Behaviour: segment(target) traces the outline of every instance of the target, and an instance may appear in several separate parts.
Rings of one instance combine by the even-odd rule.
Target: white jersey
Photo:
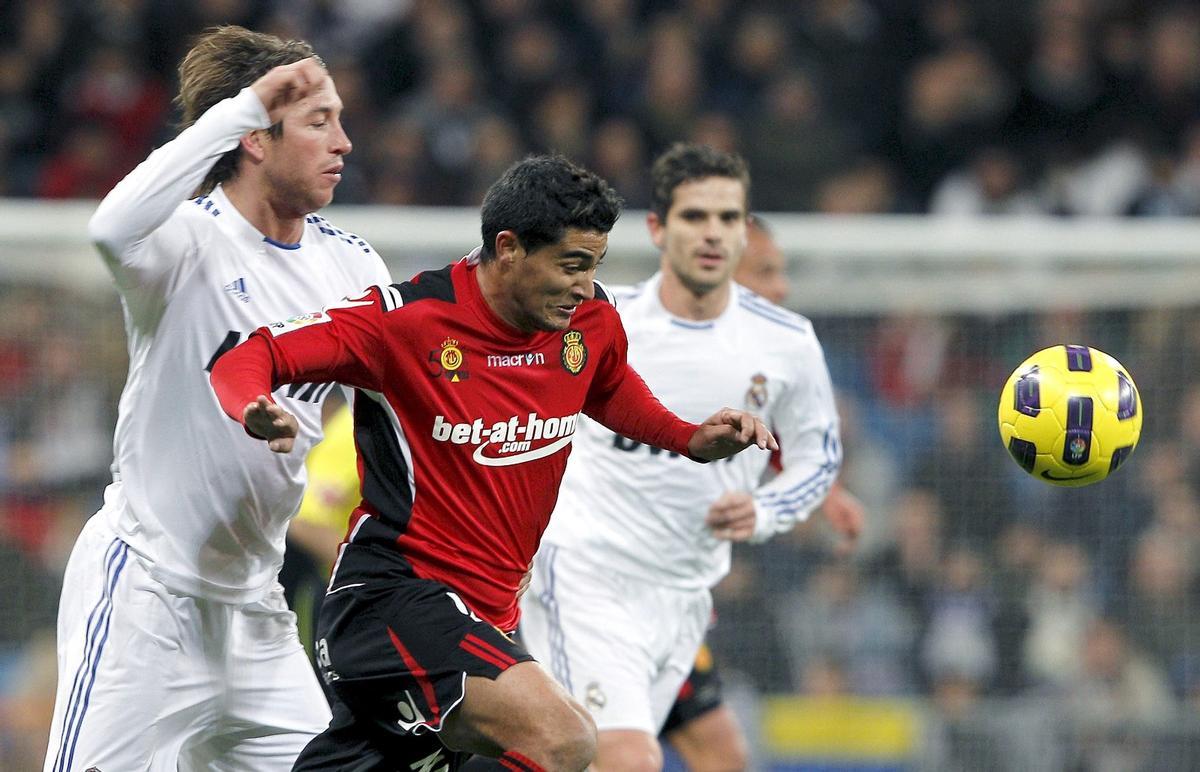
[[[299,506],[305,483],[304,457],[321,436],[321,404],[331,384],[298,384],[281,387],[273,397],[299,420],[300,433],[292,453],[276,455],[225,416],[210,385],[208,372],[218,355],[244,339],[257,327],[326,306],[391,280],[381,259],[364,240],[338,230],[318,215],[309,215],[298,244],[282,244],[265,237],[242,216],[219,187],[210,195],[188,200],[219,157],[236,146],[241,136],[271,123],[258,97],[249,88],[211,108],[192,126],[150,156],[108,194],[89,223],[89,232],[114,276],[122,300],[130,360],[128,379],[120,400],[114,444],[113,483],[106,492],[102,517],[148,566],[152,576],[174,592],[229,603],[257,602],[271,589],[282,560],[287,523]]]
[[[664,405],[686,420],[700,422],[725,406],[748,410],[762,418],[777,436],[782,449],[783,473],[760,485],[770,453],[752,448],[725,460],[703,465],[626,439],[581,414],[559,499],[542,543],[570,549],[602,568],[680,589],[711,588],[729,571],[730,542],[717,539],[704,523],[710,505],[725,491],[753,491],[758,516],[753,541],[762,541],[806,518],[820,504],[836,477],[841,459],[837,414],[823,352],[808,319],[774,305],[736,284],[726,309],[715,319],[697,323],[672,316],[659,298],[660,274],[633,288],[614,288],[613,294],[629,339],[629,361]]]

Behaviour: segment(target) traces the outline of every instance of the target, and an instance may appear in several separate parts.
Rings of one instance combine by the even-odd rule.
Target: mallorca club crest
[[[469,377],[469,373],[462,369],[465,358],[457,339],[448,336],[441,344],[440,350],[429,352],[429,368],[431,376],[435,378],[445,376],[451,382],[456,383]]]
[[[583,341],[583,335],[580,331],[572,329],[563,334],[563,347],[561,353],[561,362],[565,370],[572,375],[578,375],[583,369],[587,363],[588,353]]]
[[[751,377],[751,384],[745,396],[745,401],[746,409],[751,412],[763,409],[766,405],[768,400],[767,383],[767,377],[761,373],[757,373]]]

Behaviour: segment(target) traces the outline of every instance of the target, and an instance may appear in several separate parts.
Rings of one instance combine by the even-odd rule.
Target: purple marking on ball
[[[1127,420],[1135,416],[1137,412],[1137,405],[1136,392],[1132,381],[1124,372],[1117,371],[1118,383],[1118,407],[1117,416],[1119,420]]]
[[[1072,466],[1080,466],[1088,462],[1092,436],[1093,416],[1093,403],[1091,397],[1069,397],[1068,402],[1066,436],[1062,457],[1063,462]]]
[[[1033,417],[1039,416],[1040,408],[1040,377],[1036,365],[1018,379],[1014,387],[1014,409],[1023,414]]]
[[[1036,462],[1037,450],[1035,444],[1031,442],[1014,437],[1009,440],[1008,450],[1016,462],[1028,473],[1032,474]]]
[[[1091,353],[1087,346],[1071,345],[1065,345],[1068,370],[1073,371],[1088,372],[1092,370],[1092,362]]]
[[[1133,446],[1125,446],[1116,449],[1113,454],[1110,463],[1109,473],[1116,471],[1119,466],[1129,457],[1133,450]]]

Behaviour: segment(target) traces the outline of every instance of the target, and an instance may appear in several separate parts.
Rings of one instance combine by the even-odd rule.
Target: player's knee
[[[691,766],[693,772],[744,772],[748,769],[749,761],[748,749],[743,741],[724,745],[719,749],[705,749]]]
[[[597,756],[593,768],[598,772],[661,772],[664,763],[661,749],[656,738],[646,733],[627,731],[600,733]]]
[[[596,756],[597,748],[597,738],[595,725],[589,714],[573,700],[564,703],[555,711],[554,720],[542,724],[543,737],[538,744],[544,749],[549,763],[547,770],[568,770],[577,771],[586,769]]]
[[[750,761],[748,745],[744,738],[739,734],[727,747],[727,765],[723,768],[723,772],[743,772],[749,768]]]

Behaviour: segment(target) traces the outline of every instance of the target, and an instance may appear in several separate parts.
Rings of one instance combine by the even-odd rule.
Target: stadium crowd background
[[[1200,213],[1200,9],[1193,3],[1104,0],[810,0],[799,2],[580,0],[282,2],[227,0],[41,0],[0,3],[0,196],[97,199],[167,135],[174,64],[192,35],[212,23],[233,22],[313,42],[334,72],[354,142],[337,203],[473,205],[503,168],[529,151],[559,150],[608,177],[633,207],[645,206],[648,158],[681,137],[744,153],[752,165],[754,209],[772,212],[1194,216]],[[818,522],[760,548],[737,551],[734,572],[716,592],[720,620],[711,641],[735,692],[925,697],[937,733],[923,744],[928,758],[969,769],[1018,768],[1049,731],[1062,768],[1200,758],[1200,560],[1200,302],[1189,308],[976,316],[833,316],[816,318],[843,408],[847,467],[843,480],[870,508],[867,540],[853,561],[832,558]],[[38,767],[53,693],[53,620],[63,563],[83,519],[97,509],[111,455],[111,434],[126,364],[120,309],[114,300],[34,285],[0,283],[0,702],[0,769]],[[1015,364],[1042,345],[1080,341],[1119,355],[1140,384],[1147,413],[1142,446],[1123,472],[1099,487],[1066,493],[1024,479],[994,437],[994,391]],[[1021,720],[997,720],[996,697],[1022,701]]]

